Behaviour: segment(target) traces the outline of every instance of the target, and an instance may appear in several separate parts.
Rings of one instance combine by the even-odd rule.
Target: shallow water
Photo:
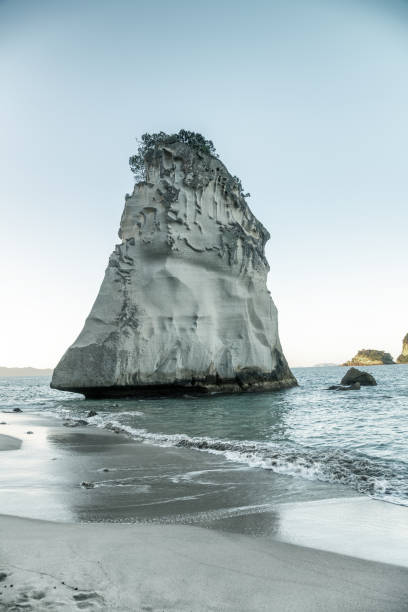
[[[334,495],[358,492],[398,504],[408,505],[408,367],[404,365],[364,368],[374,375],[378,383],[377,387],[362,387],[360,391],[338,392],[326,390],[329,385],[339,383],[346,370],[340,367],[298,368],[293,369],[300,387],[275,393],[232,395],[216,395],[198,398],[191,397],[150,400],[85,400],[82,396],[50,390],[48,377],[0,378],[0,409],[5,411],[18,407],[27,412],[50,414],[64,418],[85,418],[91,408],[99,413],[88,421],[100,427],[119,428],[138,440],[162,446],[196,449],[259,471],[270,471],[290,477],[296,490],[303,481],[332,484]]]

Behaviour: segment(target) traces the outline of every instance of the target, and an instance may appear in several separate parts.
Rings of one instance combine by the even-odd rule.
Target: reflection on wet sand
[[[9,432],[23,439],[23,445],[18,453],[5,452],[3,465],[7,467],[0,491],[3,513],[52,520],[90,522],[90,521],[184,523],[243,533],[274,535],[280,530],[276,504],[291,500],[300,495],[311,498],[331,495],[331,489],[323,484],[317,488],[302,480],[275,474],[265,470],[254,470],[245,465],[225,460],[222,456],[174,447],[164,448],[137,442],[124,435],[90,426],[67,428],[56,418],[20,415],[10,415]],[[29,437],[25,433],[28,428],[34,432]]]

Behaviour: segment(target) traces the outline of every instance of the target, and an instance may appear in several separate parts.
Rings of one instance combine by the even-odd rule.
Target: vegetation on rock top
[[[182,129],[177,133],[171,134],[167,134],[163,131],[151,134],[147,133],[143,134],[138,142],[138,148],[137,153],[129,158],[130,168],[134,175],[136,182],[145,181],[147,178],[147,168],[148,162],[152,160],[155,152],[160,145],[179,143],[187,145],[192,149],[197,152],[219,158],[212,140],[207,139],[199,133]],[[232,179],[238,189],[240,194],[244,197],[250,197],[249,193],[244,194],[242,184],[240,180],[237,176],[233,176]]]
[[[395,363],[390,353],[378,350],[370,349],[362,349],[350,360],[343,364],[348,366],[363,365],[389,365]]]
[[[167,134],[163,131],[151,134],[147,133],[143,134],[138,142],[139,144],[137,153],[129,158],[130,167],[137,181],[143,181],[146,177],[146,170],[145,163],[146,157],[153,153],[156,147],[163,144],[172,144],[178,142],[185,144],[197,151],[206,154],[217,157],[216,149],[212,141],[205,138],[198,133],[182,129],[178,133],[172,134]]]

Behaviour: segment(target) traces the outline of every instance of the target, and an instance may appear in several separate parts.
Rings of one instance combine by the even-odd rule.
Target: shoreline
[[[322,498],[280,504],[267,489],[263,503],[256,504],[249,487],[255,479],[252,469],[211,454],[138,442],[121,433],[92,426],[65,427],[58,418],[27,413],[2,413],[8,424],[0,427],[0,441],[10,438],[21,446],[0,452],[4,470],[0,488],[0,572],[8,574],[0,584],[0,607],[28,603],[34,611],[62,603],[94,609],[168,611],[246,611],[303,612],[353,610],[364,612],[403,612],[408,596],[408,551],[407,509],[360,496],[327,497],[331,485],[322,485]],[[183,477],[184,473],[224,474],[227,468],[227,476],[220,493],[202,496],[200,487]],[[283,477],[263,470],[257,477],[279,490]],[[234,479],[248,487],[248,502],[229,489]],[[81,481],[89,481],[91,487],[81,486]],[[299,478],[299,487],[308,485]],[[169,479],[163,485],[163,472]],[[53,520],[38,520],[51,515]]]
[[[354,493],[347,488],[340,489],[330,484],[279,474],[232,461],[223,456],[182,447],[164,446],[138,441],[124,431],[100,427],[91,423],[87,426],[65,427],[61,419],[53,416],[24,413],[2,412],[8,423],[0,426],[0,444],[3,474],[0,484],[0,512],[25,518],[78,523],[99,522],[184,524],[284,541],[375,561],[408,566],[408,508]],[[31,499],[28,513],[26,499]],[[284,489],[289,486],[289,495]]]
[[[120,428],[101,427],[91,423],[87,426],[65,427],[61,419],[54,416],[8,412],[6,426],[0,426],[0,435],[7,431],[23,441],[18,453],[2,453],[4,470],[0,490],[1,512],[20,516],[28,495],[31,500],[29,517],[78,522],[86,521],[133,522],[140,521],[181,522],[246,533],[269,535],[274,533],[278,527],[278,518],[275,509],[276,504],[295,499],[328,499],[340,493],[330,485],[284,476],[265,470],[255,470],[248,465],[230,460],[221,455],[171,445],[165,446],[138,441]],[[6,486],[7,495],[1,492]],[[345,490],[339,494],[345,498]],[[347,496],[353,495],[347,489]]]

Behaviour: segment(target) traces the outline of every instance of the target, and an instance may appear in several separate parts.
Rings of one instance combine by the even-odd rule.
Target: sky
[[[134,188],[127,158],[137,150],[136,138],[145,132],[193,130],[213,140],[221,159],[251,194],[249,206],[272,234],[266,251],[270,266],[268,285],[279,311],[280,337],[286,357],[293,367],[325,362],[342,363],[362,348],[375,348],[399,355],[403,336],[408,332],[407,241],[408,213],[407,145],[408,141],[408,2],[399,0],[220,0],[192,1],[86,0],[0,0],[0,242],[2,250],[0,316],[0,366],[53,367],[80,331],[94,301],[117,236],[125,194]]]

